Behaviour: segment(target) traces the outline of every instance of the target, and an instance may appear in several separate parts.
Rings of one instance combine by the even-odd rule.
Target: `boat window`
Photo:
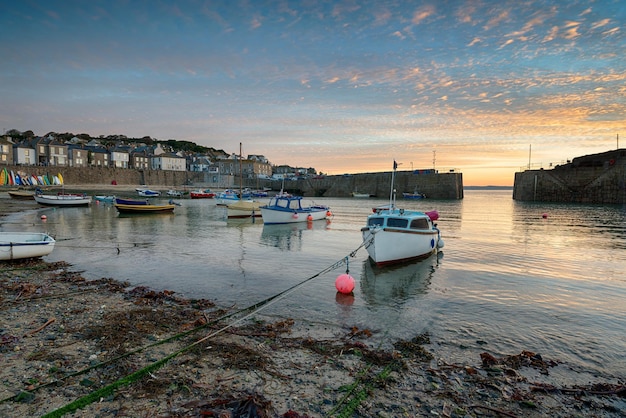
[[[427,219],[423,218],[420,218],[412,220],[410,228],[413,229],[429,229],[429,227]]]
[[[368,221],[368,226],[382,226],[384,222],[384,218],[380,217],[376,217],[378,218],[370,218]]]
[[[406,228],[408,224],[408,219],[400,218],[388,218],[387,221],[387,227],[404,228]]]

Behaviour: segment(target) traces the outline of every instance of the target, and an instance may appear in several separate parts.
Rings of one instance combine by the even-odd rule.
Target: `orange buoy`
[[[313,221],[313,218],[311,214],[310,213],[307,217],[307,221]]]

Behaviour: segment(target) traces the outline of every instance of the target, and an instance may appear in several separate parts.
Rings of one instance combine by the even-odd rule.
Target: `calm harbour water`
[[[387,203],[385,199],[314,199],[331,207],[334,217],[331,222],[316,221],[311,229],[305,224],[264,226],[260,220],[226,221],[226,211],[212,200],[181,200],[173,215],[119,216],[111,205],[93,203],[89,208],[49,208],[17,214],[7,219],[1,230],[45,230],[58,238],[57,246],[47,261],[66,260],[89,279],[109,277],[160,290],[167,289],[188,297],[210,299],[222,306],[248,307],[321,272],[347,257],[350,274],[357,280],[353,298],[339,297],[334,286],[335,278],[346,271],[346,264],[320,275],[262,312],[328,326],[356,326],[376,331],[375,336],[383,346],[399,338],[408,339],[427,331],[431,337],[433,351],[447,362],[480,363],[479,353],[487,351],[495,355],[513,355],[525,350],[541,353],[544,358],[564,362],[550,373],[558,384],[584,384],[596,380],[612,383],[626,379],[626,207],[513,202],[510,190],[468,190],[461,201],[401,201],[400,207],[439,211],[444,250],[424,261],[383,269],[372,267],[362,247],[353,258],[348,256],[361,245],[360,229],[372,207]],[[48,218],[44,224],[39,218],[44,212]]]

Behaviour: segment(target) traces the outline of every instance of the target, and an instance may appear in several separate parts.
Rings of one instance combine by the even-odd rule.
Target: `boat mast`
[[[239,198],[243,200],[242,191],[243,174],[242,167],[242,144],[240,141],[240,152],[239,156],[240,174],[240,194]]]
[[[395,195],[394,191],[395,173],[397,168],[397,164],[394,158],[391,182],[390,196],[390,200],[389,207],[392,211],[395,205],[395,200],[394,195]]]

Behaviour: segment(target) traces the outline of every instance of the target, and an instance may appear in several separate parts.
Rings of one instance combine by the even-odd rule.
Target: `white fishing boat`
[[[319,205],[302,206],[302,196],[291,196],[277,195],[271,199],[269,203],[260,207],[262,217],[265,224],[282,224],[291,223],[312,221],[325,219],[332,216],[329,206]]]
[[[368,216],[366,225],[361,230],[366,249],[370,257],[376,265],[383,265],[399,263],[426,257],[442,248],[444,244],[439,230],[434,222],[438,219],[437,211],[425,212],[396,208],[394,182],[397,165],[394,160],[394,168],[392,175],[390,198],[389,205],[374,209],[374,213]]]
[[[23,232],[0,232],[0,260],[6,261],[10,260],[39,257],[50,254],[53,250],[56,242],[52,237],[45,233]]]
[[[108,203],[112,203],[115,201],[116,197],[115,195],[94,195],[93,198],[96,202]]]
[[[44,205],[51,206],[88,206],[91,202],[91,197],[85,194],[71,194],[59,193],[55,195],[45,194],[37,192],[33,197],[37,203]]]
[[[160,196],[160,192],[145,188],[136,188],[136,190],[139,196],[146,197],[156,197]]]

